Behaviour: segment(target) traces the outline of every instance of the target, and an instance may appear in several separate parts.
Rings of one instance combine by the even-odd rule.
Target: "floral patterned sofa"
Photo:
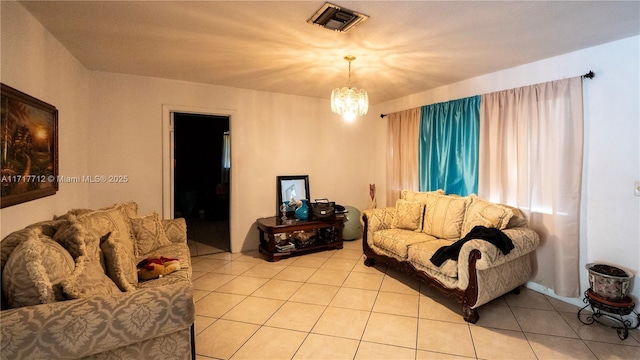
[[[370,209],[362,212],[362,219],[364,224],[363,245],[366,266],[372,266],[377,263],[397,268],[416,277],[446,294],[454,297],[462,304],[464,320],[474,323],[479,319],[477,308],[482,305],[510,291],[515,290],[531,278],[532,272],[530,253],[534,251],[539,243],[539,235],[528,227],[526,218],[520,210],[504,205],[490,203],[473,195],[466,197],[444,194],[442,190],[431,192],[418,192],[403,190],[395,207]]]
[[[152,358],[175,359],[194,359],[193,329],[195,310],[191,282],[190,256],[186,238],[186,224],[184,219],[162,220],[154,213],[139,218],[136,204],[131,202],[97,210],[72,210],[60,217],[30,225],[5,237],[0,243],[0,269],[2,273],[2,309],[0,313],[1,359],[144,359]],[[179,258],[181,269],[161,277],[146,281],[139,281],[136,266],[141,259],[161,257]]]

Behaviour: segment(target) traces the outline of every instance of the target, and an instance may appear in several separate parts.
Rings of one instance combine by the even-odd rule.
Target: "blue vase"
[[[300,220],[307,220],[308,218],[309,210],[306,199],[301,199],[302,203],[302,204],[295,212],[295,216]]]

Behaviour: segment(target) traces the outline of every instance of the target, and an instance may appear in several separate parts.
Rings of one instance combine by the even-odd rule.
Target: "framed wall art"
[[[1,90],[0,137],[1,187],[0,200],[0,207],[3,208],[47,196],[54,195],[58,189],[58,112],[55,107],[8,86],[0,83]]]

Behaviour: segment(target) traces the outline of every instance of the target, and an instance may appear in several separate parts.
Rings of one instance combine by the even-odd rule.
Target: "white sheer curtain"
[[[387,173],[386,206],[395,206],[396,200],[400,198],[400,193],[402,189],[418,190],[418,142],[420,122],[420,108],[416,108],[389,114],[388,119]]]
[[[583,143],[583,120],[582,81],[580,77],[561,80],[483,95],[481,104],[479,178],[479,195],[492,201],[516,206],[526,213],[531,227],[539,233],[542,239],[541,245],[536,252],[537,262],[537,271],[533,281],[554,290],[560,296],[579,297],[579,230]]]

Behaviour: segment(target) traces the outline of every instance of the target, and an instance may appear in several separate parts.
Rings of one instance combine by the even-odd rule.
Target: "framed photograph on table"
[[[55,107],[17,90],[4,84],[0,84],[1,89],[0,138],[1,185],[0,202],[0,207],[3,208],[55,194],[58,189],[58,112]]]
[[[292,176],[277,176],[277,190],[276,207],[277,205],[276,215],[280,214],[281,210],[280,208],[283,202],[287,202],[294,198],[295,200],[310,199],[309,190],[309,175],[294,175]],[[292,216],[296,208],[290,208],[286,210],[288,218]]]

